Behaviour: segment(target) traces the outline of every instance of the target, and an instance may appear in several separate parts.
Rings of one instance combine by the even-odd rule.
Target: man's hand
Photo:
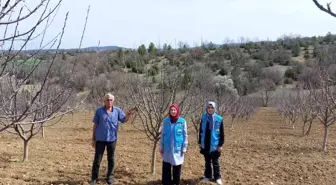
[[[95,139],[92,139],[91,144],[92,147],[95,148],[96,143]]]
[[[132,114],[136,111],[138,111],[138,109],[139,108],[135,107],[125,112],[128,114]]]
[[[128,121],[130,117],[134,112],[134,111],[138,111],[139,110],[135,107],[131,109],[126,111],[126,117],[125,122],[129,122]]]
[[[218,150],[217,148],[218,152],[220,152],[222,151],[222,146],[218,146]]]

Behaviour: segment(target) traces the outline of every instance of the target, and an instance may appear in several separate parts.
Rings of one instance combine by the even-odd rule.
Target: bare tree
[[[279,97],[274,99],[275,101],[275,107],[279,112],[281,116],[284,121],[285,124],[287,124],[287,120],[289,123],[288,119],[289,121],[289,114],[287,110],[286,112],[287,101],[282,101],[286,99],[284,99],[284,94],[282,97]]]
[[[261,92],[260,90],[259,94],[259,98],[262,103],[263,107],[267,107],[269,104],[274,95],[275,84],[272,80],[268,79],[263,79],[261,80],[260,81]]]
[[[309,90],[312,95],[312,101],[314,102],[313,106],[314,113],[323,125],[324,127],[324,132],[322,149],[323,151],[327,151],[327,150],[328,128],[336,122],[336,91],[334,86],[332,86],[332,82],[326,69],[322,67],[320,67],[319,72],[319,76],[320,80],[319,87],[318,89],[314,88],[309,88]]]
[[[311,93],[305,91],[301,88],[298,93],[299,93],[298,98],[302,99],[301,100],[298,109],[298,111],[303,123],[302,130],[302,136],[304,136],[309,135],[309,134],[311,130],[312,124],[316,116],[313,104],[314,104],[311,97]]]
[[[288,94],[287,98],[284,100],[286,103],[286,108],[287,114],[289,118],[289,122],[293,129],[295,129],[295,124],[299,117],[299,109],[301,97],[299,97],[297,93],[295,94]]]
[[[114,72],[110,73],[106,73],[100,74],[97,76],[92,77],[93,80],[91,81],[89,86],[90,90],[90,95],[89,93],[88,101],[90,104],[92,108],[97,108],[96,107],[101,105],[102,103],[103,98],[106,92],[113,92],[114,96],[118,99],[122,93],[122,86],[123,80],[120,80],[123,78],[123,74],[118,72]],[[117,104],[121,103],[118,100]]]
[[[238,122],[238,118],[243,114],[243,110],[245,105],[244,103],[245,103],[243,98],[240,98],[228,109],[227,114],[229,114],[231,117],[231,127],[233,127],[235,121],[237,118],[237,124]]]
[[[276,85],[279,85],[281,82],[283,75],[279,70],[280,69],[272,68],[265,68],[264,70],[263,68],[262,77],[264,78],[272,80]]]
[[[192,123],[192,126],[195,131],[196,141],[198,142],[200,124],[201,116],[205,111],[205,104],[207,100],[211,99],[211,89],[212,85],[211,81],[212,81],[211,76],[209,70],[201,68],[201,70],[199,71],[195,71],[194,86],[193,84],[192,90],[189,94],[187,100],[189,104],[190,105],[188,109],[184,109],[184,113],[188,115],[189,115],[190,118]]]
[[[243,97],[240,97],[238,103],[240,103],[242,104],[242,108],[239,114],[238,115],[238,119],[243,121],[241,122],[243,122],[247,121],[251,116],[252,115],[258,110],[258,102],[254,100],[255,99],[247,96]]]
[[[13,106],[5,107],[5,112],[7,113],[7,117],[6,121],[10,123],[14,122],[16,123],[6,130],[8,132],[19,136],[23,140],[24,146],[23,157],[23,161],[28,161],[28,155],[29,141],[45,127],[47,123],[52,123],[47,125],[48,126],[56,124],[65,114],[70,112],[74,110],[79,104],[76,103],[76,101],[69,101],[70,98],[74,100],[81,101],[83,97],[76,97],[71,88],[62,87],[56,84],[48,83],[45,87],[31,106],[30,104],[35,95],[40,88],[31,86],[31,88],[27,87],[23,88],[21,92],[16,95],[13,99],[11,103]],[[25,114],[25,119],[19,122],[16,122],[15,121],[15,115],[20,115],[29,105],[29,114]],[[57,118],[57,121],[51,121],[55,118]]]
[[[231,79],[227,76],[216,76],[212,81],[213,87],[212,85],[211,90],[213,93],[213,99],[217,101],[216,102],[218,105],[218,113],[222,115],[225,115],[231,107],[235,104],[239,97],[237,89],[234,86],[233,80]]]
[[[154,88],[149,77],[137,75],[136,76],[132,75],[128,78],[126,83],[127,89],[126,95],[127,101],[138,109],[138,113],[137,115],[140,120],[141,125],[137,126],[137,128],[140,128],[153,143],[151,163],[151,172],[152,174],[156,173],[156,164],[155,166],[157,145],[160,139],[161,135],[161,129],[162,123],[164,119],[168,114],[169,108],[172,103],[179,104],[182,110],[183,115],[186,116],[183,111],[188,109],[189,105],[186,100],[189,96],[189,94],[192,84],[190,81],[184,91],[179,91],[180,83],[180,79],[183,75],[183,71],[174,67],[165,66],[161,68],[161,79],[158,88]]]
[[[276,103],[276,107],[283,117],[286,124],[288,121],[288,123],[294,130],[296,121],[299,119],[300,115],[300,107],[302,103],[302,99],[300,96],[300,91],[293,91],[285,93],[284,93],[279,97],[278,98]]]
[[[291,109],[287,107],[290,101],[288,100],[289,94],[287,91],[286,93],[282,93],[280,96],[274,97],[273,102],[276,108],[280,114],[285,124],[287,124],[291,125],[290,117],[290,113]]]
[[[63,27],[58,35],[50,41],[45,44],[44,37],[50,24],[49,20],[57,11],[62,1],[61,0],[48,12],[50,0],[41,0],[35,7],[31,8],[22,0],[18,0],[12,3],[8,0],[2,8],[0,12],[0,26],[5,26],[4,38],[0,40],[3,44],[3,60],[0,60],[0,132],[5,131],[19,135],[24,142],[24,161],[28,160],[28,141],[41,130],[43,124],[74,110],[80,104],[73,105],[69,104],[69,99],[73,97],[77,93],[72,87],[73,75],[78,61],[74,62],[68,70],[63,72],[67,75],[63,84],[56,84],[57,79],[51,75],[55,68],[56,59],[59,53],[59,50],[65,30],[68,14],[66,14]],[[37,22],[28,31],[24,31],[18,26],[31,16],[38,16]],[[39,49],[29,52],[23,52],[23,49],[29,42],[41,38]],[[89,7],[79,47],[80,49],[83,38],[89,12]],[[41,33],[35,33],[43,22],[47,23]],[[36,71],[41,66],[45,67],[40,76],[37,76]],[[13,20],[11,17],[13,12],[18,12],[17,18]],[[26,59],[22,60],[18,60],[20,55],[27,55]],[[13,34],[6,32],[11,29],[11,25],[14,25]],[[27,66],[27,60],[34,60],[31,64]],[[22,16],[25,8],[28,13]],[[13,49],[19,45],[19,50]],[[27,82],[35,82],[28,85]],[[21,72],[24,68],[24,73]],[[48,49],[43,51],[46,47]],[[8,21],[3,20],[8,19]]]
[[[309,67],[305,67],[302,72],[298,77],[298,81],[302,84],[304,89],[307,89],[309,85],[309,88],[316,88],[311,86],[313,85],[317,85],[319,83],[318,72],[315,66],[314,68]]]
[[[205,105],[207,101],[215,101],[217,105],[217,110],[218,114],[223,115],[227,114],[230,109],[237,101],[239,96],[233,84],[233,81],[227,76],[217,76],[213,77],[206,71],[201,71],[201,73],[195,73],[195,84],[192,89],[194,89],[190,93],[187,99],[191,106],[188,110],[186,110],[191,118],[192,123],[194,128],[196,132],[196,138],[198,142],[199,131],[201,120],[201,116],[205,111]]]

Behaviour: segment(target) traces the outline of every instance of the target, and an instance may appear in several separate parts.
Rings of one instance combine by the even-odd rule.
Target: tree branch
[[[34,8],[31,12],[24,16],[12,21],[2,22],[0,22],[0,25],[4,25],[16,23],[21,21],[31,16],[32,15],[43,5],[44,1],[45,1],[47,0],[43,0],[39,5]]]
[[[325,12],[330,15],[336,18],[336,13],[332,12],[330,6],[331,3],[327,3],[327,8],[326,8],[322,5],[316,0],[313,0],[314,4],[322,11]]]

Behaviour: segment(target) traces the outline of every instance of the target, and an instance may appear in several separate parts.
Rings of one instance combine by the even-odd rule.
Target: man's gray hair
[[[106,95],[105,93],[104,99],[114,99],[114,95],[110,94],[112,93],[107,93]]]

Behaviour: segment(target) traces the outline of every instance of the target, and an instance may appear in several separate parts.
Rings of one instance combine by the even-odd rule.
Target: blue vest
[[[170,118],[168,117],[164,119],[163,124],[163,130],[164,134],[162,140],[163,138],[163,148],[164,152],[171,152],[171,131],[172,131],[175,133],[173,134],[174,138],[174,144],[173,153],[180,153],[183,147],[183,143],[184,139],[183,132],[185,126],[186,126],[185,122],[186,123],[185,119],[180,117],[174,124],[175,124],[174,130],[171,130],[171,125]]]
[[[220,136],[220,130],[221,124],[223,120],[223,118],[217,114],[215,112],[214,116],[213,129],[212,127],[211,133],[210,148],[210,152],[217,151],[218,149],[219,140]],[[202,124],[201,142],[201,146],[204,150],[205,146],[205,142],[204,144],[205,139],[205,135],[207,123],[207,114],[203,114],[202,117]]]

